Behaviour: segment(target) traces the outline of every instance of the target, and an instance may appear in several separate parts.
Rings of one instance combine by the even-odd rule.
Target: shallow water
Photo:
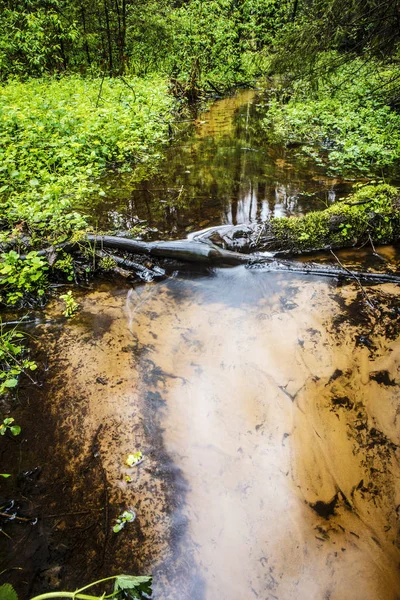
[[[61,304],[55,300],[47,308],[45,322],[29,331],[35,335],[40,387],[23,386],[14,415],[23,430],[23,438],[2,446],[2,469],[15,475],[2,488],[3,498],[15,497],[18,514],[38,518],[37,526],[14,521],[5,525],[0,566],[25,598],[52,589],[72,589],[114,573],[154,573],[155,600],[273,600],[394,600],[400,597],[399,508],[400,504],[399,413],[400,315],[397,286],[388,284],[365,288],[372,310],[355,283],[341,284],[333,280],[242,267],[210,269],[190,266],[178,269],[163,282],[147,284],[104,282],[76,292],[81,311],[73,320],[61,318]],[[191,214],[199,188],[210,194],[206,178],[202,187],[198,161],[187,206],[173,213],[149,206],[150,222],[165,234],[180,235],[188,228],[260,218],[264,204],[277,214],[308,211],[314,205],[309,196],[302,202],[298,189],[317,189],[317,197],[330,189],[340,193],[333,181],[304,168],[290,152],[279,160],[293,161],[288,171],[272,153],[241,151],[253,108],[253,91],[219,103],[195,125],[198,133],[189,132],[188,148],[198,145],[200,157],[208,146],[218,186],[214,200]],[[243,175],[234,197],[220,175],[233,167],[226,159],[233,146],[240,157]],[[362,252],[343,252],[340,258],[350,266],[376,268],[383,262],[365,247]],[[126,509],[135,510],[137,518],[116,535],[111,529],[116,518]],[[264,192],[249,196],[248,189],[258,189],[268,170],[266,155],[274,157],[274,174]],[[130,208],[122,197],[115,198],[116,213],[126,226]],[[378,250],[395,270],[400,264],[397,250],[387,247]],[[268,194],[277,199],[275,186],[284,186],[287,199],[293,193],[293,203],[264,200]],[[128,454],[141,450],[145,460],[131,469],[124,463]],[[176,174],[182,177],[187,166],[177,148]],[[100,216],[107,224],[114,200],[108,198]],[[132,215],[138,214],[144,198],[133,205]],[[166,168],[158,180],[167,181]]]
[[[29,437],[31,455],[21,455],[23,472],[41,458],[40,495],[41,535],[47,537],[48,554],[33,589],[44,591],[55,584],[54,568],[67,588],[113,572],[154,572],[155,599],[205,600],[250,598],[368,600],[398,598],[399,581],[398,510],[400,499],[398,451],[399,351],[397,325],[391,331],[390,302],[398,288],[388,285],[368,290],[388,311],[371,316],[352,284],[341,288],[331,281],[236,268],[211,271],[185,272],[158,284],[119,289],[107,284],[81,297],[81,314],[67,326],[48,324],[42,332],[49,351],[49,374],[42,393],[36,396],[35,415],[42,410],[47,421],[32,433],[33,424],[19,418]],[[124,509],[134,509],[138,519],[119,534],[104,533]],[[139,449],[146,458],[137,468],[126,467],[125,456]],[[47,530],[45,516],[59,515]],[[50,446],[43,448],[43,439],[50,439]],[[59,313],[55,306],[49,318]]]

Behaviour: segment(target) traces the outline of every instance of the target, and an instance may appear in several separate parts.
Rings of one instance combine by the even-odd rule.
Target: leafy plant
[[[73,296],[71,289],[67,294],[60,295],[60,299],[64,301],[65,305],[65,309],[63,312],[64,316],[68,318],[72,317],[78,310],[79,306],[79,305],[75,300]]]
[[[74,268],[73,259],[71,255],[66,253],[67,252],[62,252],[57,258],[56,262],[54,264],[55,269],[62,272],[66,277],[68,281],[72,282],[74,278]]]
[[[118,575],[99,580],[91,583],[73,592],[64,591],[60,592],[48,592],[34,597],[30,600],[47,600],[55,598],[71,598],[75,600],[103,600],[106,598],[118,600],[139,600],[150,597],[152,593],[152,576],[147,576]],[[106,594],[106,590],[100,595],[91,595],[84,593],[92,587],[102,585],[114,581],[114,587],[111,593]],[[14,598],[9,599],[14,600]]]
[[[118,533],[124,528],[127,523],[132,522],[136,519],[136,514],[135,512],[131,510],[127,510],[122,513],[116,520],[116,522],[114,526],[113,527],[113,531],[114,533]]]
[[[0,396],[18,385],[18,379],[21,373],[25,373],[31,379],[30,372],[36,370],[37,366],[35,362],[23,357],[24,347],[21,343],[22,339],[25,337],[23,333],[17,331],[16,328],[10,330],[6,330],[0,321]]]
[[[111,257],[102,257],[99,263],[99,268],[105,271],[109,271],[113,269],[116,265],[116,264],[115,260]]]
[[[387,89],[392,79],[396,78],[396,72],[393,68],[376,63],[372,71],[370,64],[367,68],[361,59],[357,59],[339,68],[328,78],[320,79],[316,82],[317,90],[301,80],[292,85],[290,102],[283,103],[278,96],[272,98],[264,119],[264,127],[271,141],[305,144],[301,149],[302,153],[308,155],[319,164],[327,163],[331,172],[349,174],[359,172],[370,175],[400,163],[400,114],[389,105],[385,94],[378,92],[381,87]]]
[[[0,424],[0,435],[3,436],[9,431],[13,436],[15,436],[19,435],[21,431],[21,427],[17,425],[13,425],[14,421],[14,418],[9,417],[4,419],[2,424]]]
[[[127,457],[125,463],[126,461],[127,466],[131,467],[136,465],[143,460],[143,455],[141,451],[137,451],[136,453],[130,454]]]
[[[28,253],[23,261],[17,252],[13,251],[0,254],[0,284],[5,292],[0,295],[0,302],[10,305],[21,303],[26,295],[34,293],[40,296],[44,295],[47,283],[46,274],[48,267],[45,260],[37,255],[34,251]]]
[[[44,296],[49,269],[45,259],[30,251],[22,261],[16,249],[22,239],[25,246],[42,248],[71,238],[88,227],[91,201],[105,195],[98,178],[109,165],[127,172],[138,165],[153,164],[161,158],[160,147],[168,138],[168,126],[173,117],[171,110],[174,105],[164,77],[156,76],[142,79],[126,76],[123,80],[114,78],[88,79],[73,75],[60,78],[46,78],[25,82],[13,80],[0,87],[0,199],[2,210],[0,219],[1,243],[14,249],[0,254],[0,285],[3,290],[0,301],[7,304],[21,304],[30,296]],[[67,280],[74,280],[71,260],[66,253],[61,253],[53,269],[63,272]]]

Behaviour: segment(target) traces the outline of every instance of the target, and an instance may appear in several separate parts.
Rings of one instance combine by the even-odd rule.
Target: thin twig
[[[334,250],[330,249],[331,254],[332,254],[338,263],[341,267],[343,269],[356,281],[361,291],[365,301],[368,306],[374,311],[375,311],[375,307],[369,299],[368,295],[365,290],[359,278],[351,271],[346,267],[343,264],[337,256],[333,251]]]
[[[136,102],[136,94],[135,89],[123,78],[125,77],[120,76],[121,81],[133,92],[134,96],[134,102]]]
[[[257,246],[259,242],[260,238],[262,234],[265,229],[266,223],[263,223],[262,227],[261,225],[260,231],[258,235],[256,240],[256,244],[255,245]]]
[[[34,385],[39,385],[38,381],[35,381],[23,367],[21,363],[7,350],[4,348],[2,348],[3,352],[4,352],[18,365],[21,370],[22,373],[27,376]]]
[[[381,260],[385,262],[388,262],[387,259],[383,257],[377,253],[371,237],[370,233],[368,233],[369,240],[373,251],[373,255],[375,256]]]
[[[16,516],[18,515],[11,514],[4,512],[0,512],[0,517],[4,517],[9,519],[10,520],[15,520],[23,522],[31,522],[36,518],[30,518],[32,519],[21,517]]]

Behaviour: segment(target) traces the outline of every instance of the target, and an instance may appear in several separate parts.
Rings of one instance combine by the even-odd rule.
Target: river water
[[[154,598],[158,600],[394,600],[400,597],[399,504],[399,322],[398,287],[389,283],[366,289],[368,303],[356,284],[289,273],[273,273],[241,266],[232,268],[179,267],[163,282],[147,284],[104,282],[76,294],[81,305],[79,315],[70,321],[60,318],[60,304],[55,301],[47,307],[47,321],[36,330],[38,356],[46,366],[41,388],[23,388],[18,416],[30,451],[18,454],[20,509],[40,517],[35,527],[15,523],[13,533],[19,545],[5,539],[10,555],[6,567],[21,568],[15,582],[24,597],[51,589],[74,589],[102,576],[123,572],[154,575]],[[98,217],[101,223],[126,228],[145,218],[158,236],[175,236],[218,223],[250,222],[273,214],[300,214],[345,194],[349,185],[308,166],[295,150],[263,148],[257,129],[257,105],[262,101],[251,91],[217,103],[183,134],[183,146],[172,148],[160,173],[145,182],[120,182],[121,190],[108,195]],[[366,248],[362,253],[342,253],[347,264],[380,263]],[[117,535],[110,530],[116,517],[129,508],[137,517]],[[183,189],[160,208],[154,190]],[[133,469],[124,463],[128,454],[141,450],[145,459]],[[378,251],[397,269],[399,255],[389,246]]]

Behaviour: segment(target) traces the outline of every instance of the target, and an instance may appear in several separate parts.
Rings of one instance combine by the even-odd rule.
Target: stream
[[[2,498],[14,497],[18,514],[35,517],[35,524],[12,521],[2,526],[0,567],[25,599],[48,590],[71,590],[115,573],[154,574],[154,600],[395,600],[400,598],[399,546],[400,489],[399,445],[400,311],[397,285],[382,284],[360,290],[357,283],[242,267],[177,266],[163,282],[131,284],[127,281],[99,281],[74,293],[81,309],[70,321],[61,316],[61,302],[54,300],[47,307],[41,323],[26,329],[34,336],[35,358],[41,365],[37,386],[23,382],[14,418],[22,427],[21,439],[1,445],[3,470],[17,476],[2,483]],[[94,207],[94,219],[100,228],[130,229],[145,221],[149,238],[179,238],[211,225],[255,222],[271,215],[294,215],[321,208],[351,191],[352,182],[329,176],[294,148],[266,147],[260,123],[264,99],[252,91],[216,102],[192,123],[183,124],[157,173],[138,182],[137,175],[108,175],[106,197]],[[369,248],[341,252],[341,260],[351,267],[382,265]],[[117,534],[111,528],[123,510],[135,511],[136,519]],[[396,270],[400,264],[400,253],[391,246],[376,250]],[[127,467],[126,457],[140,450],[145,458],[137,466]]]

